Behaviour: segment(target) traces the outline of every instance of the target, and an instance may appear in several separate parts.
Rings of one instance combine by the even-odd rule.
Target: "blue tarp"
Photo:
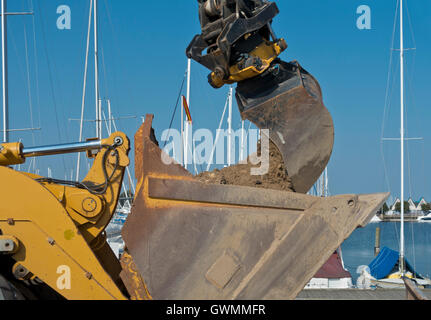
[[[380,252],[378,256],[376,256],[374,260],[369,264],[370,272],[373,277],[377,279],[382,279],[386,277],[390,274],[394,272],[398,271],[399,256],[399,252],[393,250],[387,247],[383,247]],[[405,260],[406,270],[410,272],[417,277],[418,276],[411,266],[407,260]]]

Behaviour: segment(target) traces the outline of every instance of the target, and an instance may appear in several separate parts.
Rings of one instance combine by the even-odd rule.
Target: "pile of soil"
[[[269,151],[269,172],[265,175],[260,175],[256,176],[251,174],[251,168],[255,167],[257,168],[261,165],[252,165],[248,157],[247,164],[239,164],[224,168],[222,170],[216,169],[211,172],[204,172],[196,176],[198,180],[205,183],[218,184],[222,184],[254,187],[294,192],[292,184],[286,170],[282,156],[276,145],[270,140]],[[258,156],[260,156],[260,144],[259,142],[257,148],[258,152]]]

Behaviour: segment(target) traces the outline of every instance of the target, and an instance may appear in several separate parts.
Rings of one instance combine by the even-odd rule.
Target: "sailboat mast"
[[[244,142],[245,144],[244,140],[245,136],[244,127],[244,120],[242,120],[241,123],[241,128],[242,126],[241,133],[241,140],[240,157],[240,161],[243,161],[245,157],[244,154]]]
[[[231,166],[233,162],[232,157],[232,116],[233,96],[233,88],[234,87],[230,86],[229,91],[228,114],[228,139],[227,162],[228,166]]]
[[[95,69],[95,99],[96,121],[96,137],[101,138],[100,134],[101,128],[101,117],[99,103],[99,81],[98,58],[98,19],[97,4],[97,0],[93,0],[94,2],[94,47]]]
[[[84,113],[85,107],[85,101],[87,81],[88,64],[89,56],[90,41],[91,23],[92,14],[93,6],[93,2],[94,1],[90,0],[89,19],[88,23],[87,38],[86,48],[85,63],[84,71],[83,88],[81,104],[81,111],[80,128],[79,141],[82,142],[83,136]],[[77,167],[76,174],[76,181],[78,181],[80,172],[81,153],[78,153]]]
[[[400,242],[400,271],[403,276],[405,271],[404,260],[404,246],[405,248],[404,239],[404,180],[404,117],[404,48],[403,25],[403,0],[400,0],[400,89],[401,127],[400,132],[401,136],[400,140],[401,144],[401,219]]]
[[[188,61],[187,74],[187,88],[186,97],[187,103],[190,109],[190,98],[191,80],[191,60],[189,57]]]
[[[2,84],[3,82],[2,91],[3,113],[3,142],[9,142],[9,127],[8,100],[8,96],[7,61],[7,32],[6,27],[7,29],[6,20],[6,0],[1,0],[1,13],[2,11],[1,20],[1,24],[2,32],[1,30],[2,46]]]
[[[324,173],[324,197],[328,197],[329,196],[328,183],[328,169],[326,166]]]
[[[190,131],[191,127],[191,125],[188,118],[182,123],[184,123],[184,131],[185,131],[183,135],[183,151],[184,167],[187,169],[188,164],[189,160],[189,135],[191,135]],[[190,110],[190,100],[191,78],[191,60],[189,57],[188,61],[187,72],[187,80],[186,97],[186,101],[189,108]],[[184,108],[182,108],[182,121],[184,121]]]
[[[7,15],[32,15],[32,12],[19,12],[7,13],[7,0],[1,0],[1,29],[2,63],[2,92],[3,114],[3,142],[9,142],[9,132],[11,131],[9,127],[9,104],[8,81],[8,60],[7,37]],[[28,129],[23,129],[19,131],[25,131]],[[34,128],[30,128],[30,130],[34,130]]]
[[[109,133],[111,136],[112,132],[112,115],[110,99],[107,99],[108,113],[108,127]]]

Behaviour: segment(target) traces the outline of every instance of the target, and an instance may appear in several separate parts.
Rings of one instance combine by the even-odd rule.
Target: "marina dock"
[[[296,300],[407,300],[407,294],[405,289],[377,289],[373,290],[355,289],[308,289],[303,291],[297,296]],[[431,299],[431,289],[422,289],[421,291],[426,298]]]
[[[401,220],[400,215],[382,215],[378,217],[383,221],[381,222],[400,222]],[[405,222],[418,222],[418,218],[423,216],[425,215],[415,214],[406,214],[404,218]]]

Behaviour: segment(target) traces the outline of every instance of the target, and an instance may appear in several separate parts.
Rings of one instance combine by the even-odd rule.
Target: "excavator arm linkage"
[[[259,0],[198,0],[202,33],[195,36],[186,51],[188,57],[193,59],[211,70],[208,80],[215,89],[227,84],[237,83],[236,97],[242,118],[255,124],[259,129],[269,129],[269,138],[275,143],[282,155],[287,172],[291,179],[295,192],[307,193],[318,179],[328,164],[333,149],[334,139],[334,129],[332,117],[324,105],[321,89],[316,79],[296,62],[286,63],[279,59],[279,55],[288,48],[285,40],[276,36],[272,28],[272,21],[278,15],[279,10],[275,2]]]

